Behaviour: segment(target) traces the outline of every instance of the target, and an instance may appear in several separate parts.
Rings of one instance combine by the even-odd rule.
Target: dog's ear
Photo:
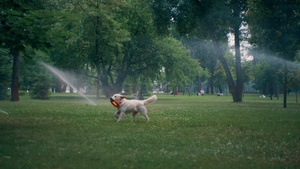
[[[120,96],[121,100],[127,97],[125,96],[121,96],[121,98]]]

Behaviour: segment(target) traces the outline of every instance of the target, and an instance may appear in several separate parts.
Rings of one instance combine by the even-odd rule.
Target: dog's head
[[[126,98],[126,96],[123,96],[119,94],[115,94],[109,99],[113,99],[119,102],[120,103],[122,99]]]

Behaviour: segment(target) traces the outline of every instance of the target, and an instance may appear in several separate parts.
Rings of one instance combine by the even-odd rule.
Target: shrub
[[[37,78],[37,80],[33,85],[31,92],[30,91],[31,98],[36,99],[40,99],[45,100],[50,98],[50,96],[52,93],[50,89],[51,87],[51,81],[49,77],[45,74],[39,74]]]

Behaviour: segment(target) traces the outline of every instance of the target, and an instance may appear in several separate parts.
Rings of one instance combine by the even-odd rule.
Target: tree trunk
[[[167,96],[169,93],[169,85],[167,83]]]
[[[206,94],[209,94],[210,84],[210,79],[212,78],[209,78],[207,85]]]
[[[279,100],[279,86],[280,85],[276,84],[275,97],[277,97],[277,100]]]
[[[99,30],[98,32],[99,26],[99,17],[97,14],[96,18],[95,33],[96,34],[95,47],[96,60],[97,76],[97,84],[96,99],[100,99],[100,81],[101,75],[100,66],[100,62],[99,45],[99,39],[98,41],[99,34]],[[98,0],[97,1],[97,7],[96,5],[97,10],[99,9],[99,5]]]
[[[287,64],[285,61],[284,66],[284,97],[283,108],[287,108],[287,75],[288,73]]]
[[[133,85],[132,90],[135,95],[137,92],[137,85]]]
[[[219,87],[219,92],[222,93],[223,93],[222,87],[220,85]]]
[[[200,78],[198,80],[198,91],[197,91],[199,94],[202,88],[202,84]]]
[[[215,50],[222,64],[225,71],[228,83],[233,99],[234,102],[238,102],[236,89],[234,83],[230,70],[225,57],[224,56],[223,52],[220,46],[220,45],[216,39],[212,31],[213,30],[209,30],[210,36],[213,42]]]
[[[15,53],[17,54],[14,54],[13,63],[13,71],[12,76],[11,93],[11,101],[19,101],[19,91],[18,87],[19,77],[19,57],[20,57],[19,53]]]
[[[58,91],[56,92],[62,93],[63,91],[62,87],[62,83],[60,79],[57,77],[56,78],[56,82]]]
[[[101,76],[101,81],[103,89],[103,93],[107,99],[108,98],[109,98],[114,94],[123,92],[122,91],[123,84],[126,78],[126,75],[124,74],[119,74],[116,80],[116,82],[112,82],[114,81],[111,79],[111,83],[109,83],[109,78],[107,72],[108,72],[107,70],[103,70],[102,77]],[[105,69],[104,67],[103,69]]]
[[[139,95],[139,99],[142,100],[144,100],[144,93],[146,90],[146,86],[142,80],[141,82]]]
[[[240,46],[240,42],[239,38],[240,34],[239,28],[239,24],[238,23],[235,27],[234,31],[235,41],[235,50],[236,68],[236,74],[237,78],[236,83],[236,101],[234,102],[242,102],[243,84],[243,80],[241,64]],[[238,10],[234,12],[238,12],[240,10]]]
[[[210,86],[211,90],[211,95],[215,94],[214,93],[214,89],[213,82],[214,77],[213,73],[210,80],[210,84],[211,88]]]
[[[67,84],[63,82],[63,88],[62,89],[63,93],[66,93],[67,85]]]

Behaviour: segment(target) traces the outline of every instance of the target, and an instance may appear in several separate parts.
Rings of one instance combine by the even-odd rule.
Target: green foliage
[[[23,55],[21,55],[21,56],[26,59],[21,59],[20,61],[19,72],[20,70],[19,77],[19,90],[28,91],[26,90],[30,91],[32,86],[36,82],[38,78],[36,77],[43,71],[44,71],[43,67],[39,63],[39,61],[45,61],[45,62],[49,61],[49,57],[46,53],[39,50],[35,50],[28,48],[27,48],[25,52],[31,57],[30,59],[26,57]]]
[[[173,38],[168,37],[163,39],[160,43],[159,48],[160,46],[159,50],[164,59],[162,63],[165,69],[165,73],[166,75],[167,81],[176,85],[177,84],[181,82],[179,81],[184,81],[188,78],[186,77],[191,77],[190,80],[194,78],[198,75],[199,71],[199,67],[198,63],[194,59],[190,58],[187,51],[183,45],[177,40]]]
[[[244,84],[248,83],[254,80],[253,67],[253,63],[250,61],[244,61],[242,64],[243,80]]]
[[[11,101],[19,101],[18,85],[19,81],[19,67],[20,53],[22,53],[25,59],[31,58],[33,56],[27,54],[27,50],[30,49],[41,50],[45,51],[56,44],[56,45],[60,45],[64,43],[64,39],[66,35],[64,30],[60,29],[60,25],[59,21],[63,18],[63,12],[58,12],[54,10],[49,8],[53,2],[42,0],[15,1],[3,0],[0,7],[1,11],[1,15],[0,20],[1,21],[0,32],[2,32],[0,38],[0,48],[7,48],[12,56],[14,56],[14,63],[12,79],[12,96]]]
[[[2,32],[2,36],[0,38],[2,43],[0,44],[1,46],[9,49],[11,53],[17,53],[21,51],[25,51],[27,46],[37,49],[45,50],[52,46],[52,41],[55,37],[51,35],[49,31],[53,28],[52,26],[57,20],[56,13],[50,10],[47,10],[45,6],[47,2],[42,0],[18,1],[10,1],[4,0],[1,4],[2,15],[1,16],[1,24],[0,31]]]
[[[237,31],[246,14],[251,34],[251,43],[258,47],[266,48],[273,53],[291,60],[295,57],[294,53],[298,51],[299,59],[299,6],[296,0],[287,1],[281,0],[277,1],[265,0],[236,0],[226,1],[218,0],[214,1],[208,0],[197,1],[193,0],[157,0],[153,1],[143,0],[127,0],[123,1],[115,0],[91,0],[63,1],[29,0],[14,1],[2,0],[1,5],[1,48],[7,48],[6,54],[14,55],[21,51],[20,70],[20,78],[19,82],[20,90],[29,90],[32,84],[36,82],[36,77],[39,71],[34,64],[36,58],[43,58],[49,54],[55,66],[71,71],[75,71],[95,79],[85,82],[90,86],[101,85],[103,93],[108,97],[113,93],[120,92],[125,83],[136,86],[143,83],[141,79],[147,77],[149,81],[160,80],[165,82],[174,88],[178,86],[184,88],[191,87],[195,82],[201,84],[212,76],[215,87],[231,80],[224,80],[224,70],[226,70],[226,75],[232,77],[232,82],[239,79],[236,74],[236,60],[233,55],[226,51],[226,46],[220,43],[227,43],[227,33]],[[253,80],[250,62],[243,65],[243,79],[245,83]],[[8,84],[10,80],[2,80],[9,75],[8,68],[2,65],[11,65],[1,61],[1,70],[6,76],[1,75],[1,89],[6,90],[7,87],[2,87],[2,82]],[[225,56],[222,67],[216,59]],[[273,80],[278,81],[278,77],[272,76],[268,81]],[[257,80],[256,86],[262,86],[261,80]],[[54,47],[48,53],[49,47]],[[40,50],[48,52],[41,54]],[[7,60],[8,56],[1,58]],[[165,73],[161,71],[164,66]],[[270,73],[267,69],[261,69]]]
[[[299,49],[300,41],[300,24],[299,26],[300,17],[299,13],[300,9],[299,0],[289,0],[291,1],[281,0],[276,1],[270,0],[250,0],[248,5],[249,7],[249,11],[247,14],[247,22],[249,25],[251,36],[250,43],[258,47],[273,53],[285,59],[290,60],[294,60],[296,53]]]
[[[254,74],[255,78],[254,81],[255,83],[253,87],[258,90],[262,91],[262,93],[267,94],[267,91],[269,91],[271,95],[274,93],[274,89],[273,88],[274,84],[279,84],[279,82],[281,82],[280,74],[278,74],[278,69],[279,71],[278,65],[274,64],[270,64],[265,62],[261,62],[254,65]]]
[[[227,81],[225,72],[223,67],[221,63],[219,62],[221,61],[218,61],[215,68],[214,75],[214,81],[213,83],[215,87],[220,88],[224,85],[227,84]]]
[[[34,83],[30,92],[31,98],[36,99],[46,100],[50,98],[51,92],[52,94],[50,87],[51,89],[51,77],[50,79],[49,74],[44,73],[40,73],[37,77],[37,81]]]
[[[237,36],[240,33],[239,27],[242,21],[241,15],[243,11],[242,10],[246,5],[246,1],[223,1],[219,0],[213,1],[206,0],[200,1],[189,0],[175,1],[161,0],[156,3],[165,3],[170,5],[171,7],[165,9],[170,11],[171,16],[175,30],[181,35],[198,37],[204,40],[212,41],[215,51],[223,66],[226,73],[227,79],[228,84],[232,92],[233,100],[236,102],[242,102],[242,79],[241,68],[241,64],[239,52],[236,52],[236,58],[237,82],[235,86],[229,67],[226,60],[224,57],[224,50],[221,44],[227,41],[227,34],[233,30]],[[235,42],[239,47],[239,36],[237,37]],[[212,74],[215,70],[211,70],[216,66],[209,66]],[[161,25],[155,25],[159,27]],[[155,12],[155,5],[154,10]]]
[[[0,100],[4,100],[8,99],[8,88],[10,84],[11,72],[11,64],[10,59],[8,55],[8,50],[0,48]]]
[[[181,40],[184,46],[189,50],[189,54],[192,58],[197,59],[200,63],[201,67],[206,68],[208,68],[212,73],[214,70],[214,68],[216,64],[218,57],[216,54],[215,50],[211,41],[206,41],[200,38],[195,37],[191,37],[187,36],[188,37],[183,37]]]

